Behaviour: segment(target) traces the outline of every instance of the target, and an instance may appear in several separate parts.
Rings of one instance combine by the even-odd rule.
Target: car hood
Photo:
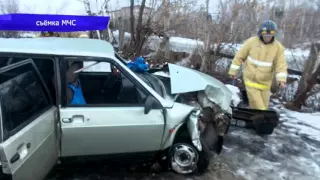
[[[186,93],[189,92],[204,91],[208,99],[218,105],[227,112],[230,107],[231,102],[232,98],[232,93],[227,87],[227,86],[220,81],[213,77],[195,70],[174,64],[168,64],[170,76],[171,84],[171,93],[174,94]]]

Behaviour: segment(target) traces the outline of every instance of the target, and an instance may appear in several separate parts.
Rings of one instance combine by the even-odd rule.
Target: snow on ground
[[[189,53],[194,51],[195,50],[199,48],[203,48],[204,44],[202,41],[187,38],[177,37],[170,37],[169,41],[170,45],[170,49],[175,52],[185,52]]]
[[[246,129],[232,128],[225,141],[224,151],[218,159],[228,165],[228,167],[238,175],[242,176],[247,180],[265,179],[266,180],[282,179],[289,180],[313,180],[320,179],[320,113],[313,114],[299,113],[290,111],[285,109],[281,106],[273,103],[274,107],[281,115],[280,124],[275,130],[273,134],[268,136],[262,137],[257,135],[252,131]]]
[[[317,89],[315,87],[313,91],[314,92],[312,96],[311,94],[308,99],[306,101],[306,105],[307,107],[305,108],[309,108],[311,110],[313,109],[320,110],[320,85],[316,85],[318,86]]]
[[[19,34],[21,38],[33,38],[37,37],[37,33],[33,33],[25,32],[26,33],[21,33]]]
[[[208,179],[213,180],[255,180],[259,179],[264,180],[316,180],[320,179],[320,113],[311,114],[294,112],[288,110],[284,108],[276,101],[272,101],[271,106],[280,113],[280,123],[271,135],[267,136],[257,136],[254,131],[235,127],[231,127],[224,141],[223,152],[219,155],[213,157],[212,162],[207,172],[200,176],[183,176],[168,172],[164,172],[155,174],[147,170],[140,172],[131,172],[120,169],[112,169],[107,171],[105,167],[97,168],[93,168],[87,167],[79,170],[68,170],[68,175],[61,175],[57,178],[52,177],[47,180],[54,180],[58,179],[65,180],[113,179],[122,179],[165,180],[169,179],[182,180],[204,180]],[[58,177],[59,173],[53,173]]]
[[[131,35],[130,33],[126,32],[124,34],[124,39],[125,43],[126,41],[130,41]],[[119,42],[119,30],[115,30],[117,31],[112,31],[113,34],[117,42]]]
[[[320,113],[302,113],[286,110],[286,112],[291,120],[289,121],[283,122],[283,124],[289,127],[292,127],[294,132],[299,132],[297,133],[303,134],[309,138],[320,142],[320,133],[319,135],[320,127]]]
[[[301,77],[302,76],[298,75],[288,74],[288,78],[295,79],[299,81]]]
[[[169,48],[171,51],[178,52],[182,52],[191,53],[197,49],[199,48],[203,48],[203,44],[204,45],[202,41],[187,38],[177,37],[170,37],[169,42]],[[148,47],[152,50],[157,51],[162,40],[162,38],[157,36],[150,36],[148,39]],[[124,40],[125,42],[129,42],[131,37],[131,34],[126,32],[124,36]],[[117,30],[112,32],[117,42],[119,42],[119,31]]]
[[[239,88],[235,86],[228,84],[226,84],[227,88],[232,92],[232,105],[235,107],[237,107],[241,100],[239,96],[240,92]]]

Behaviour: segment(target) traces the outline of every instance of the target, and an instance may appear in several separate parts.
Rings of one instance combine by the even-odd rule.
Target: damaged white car
[[[232,110],[230,106],[232,95],[231,91],[220,81],[210,76],[195,70],[173,64],[168,64],[167,67],[151,74],[145,73],[137,75],[165,99],[174,103],[171,108],[166,109],[167,118],[166,125],[169,129],[173,129],[178,132],[172,135],[168,134],[168,138],[173,137],[174,141],[169,149],[169,163],[171,168],[176,172],[185,174],[194,172],[196,170],[202,172],[207,168],[210,159],[208,157],[210,151],[217,153],[221,153],[223,142],[223,137],[227,132],[229,127],[232,114]],[[179,113],[180,118],[176,118]]]
[[[120,158],[136,158],[141,160],[144,156],[156,160],[167,161],[169,168],[178,173],[185,174],[205,171],[209,164],[209,151],[220,153],[224,136],[228,130],[232,113],[230,106],[232,94],[224,84],[214,78],[194,70],[172,64],[168,64],[168,70],[154,73],[133,73],[122,59],[116,55],[111,45],[104,41],[88,39],[58,38],[35,38],[31,39],[1,39],[0,52],[0,60],[1,134],[0,155],[2,176],[17,180],[42,180],[57,162],[66,163],[78,157],[82,159],[98,159],[106,162]],[[82,103],[75,103],[80,92],[83,96]]]

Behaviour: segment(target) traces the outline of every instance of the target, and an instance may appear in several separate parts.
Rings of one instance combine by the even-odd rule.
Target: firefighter
[[[277,26],[275,22],[269,20],[262,23],[259,28],[258,35],[250,38],[245,41],[242,47],[236,54],[233,60],[228,73],[232,79],[236,79],[235,77],[239,70],[241,65],[244,64],[243,71],[243,78],[246,89],[247,94],[250,108],[262,110],[268,109],[270,97],[270,91],[274,74],[278,85],[282,88],[286,88],[287,70],[287,65],[285,55],[284,53],[285,49],[283,45],[276,39],[277,31]]]

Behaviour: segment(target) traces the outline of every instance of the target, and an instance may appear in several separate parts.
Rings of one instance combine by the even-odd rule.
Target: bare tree
[[[84,6],[86,11],[86,14],[92,16],[100,16],[109,15],[109,13],[108,4],[110,0],[102,0],[102,2],[101,4],[99,0],[95,0],[95,2],[97,6],[97,12],[92,12],[91,5],[91,0],[77,0],[82,3],[83,3]],[[106,27],[106,29],[104,30],[91,31],[90,33],[90,37],[93,38],[99,38],[103,40],[106,40],[112,43],[114,40],[113,35],[109,27]],[[108,26],[110,25],[110,21],[108,25]]]
[[[91,4],[90,0],[77,0],[82,3],[83,3],[84,6],[86,11],[87,15],[94,15],[94,12],[93,14],[91,8]],[[97,38],[97,34],[93,31],[92,30],[89,34],[89,37],[92,38]]]
[[[317,83],[317,80],[320,75],[320,57],[319,59],[320,53],[320,44],[318,43],[314,43],[311,48],[310,50],[310,54],[308,60],[305,65],[303,75],[300,81],[298,89],[296,94],[296,98],[294,102],[294,107],[300,110],[302,106],[305,105],[305,102],[308,97],[308,94]]]
[[[287,8],[285,9],[284,14],[283,20],[281,24],[283,29],[284,37],[283,41],[286,47],[290,47],[298,43],[302,43],[310,41],[316,41],[320,39],[319,26],[320,28],[320,21],[316,20],[320,17],[320,12],[319,8],[316,8],[316,4],[312,6],[312,3],[316,3],[316,1],[311,1],[307,3],[297,4],[293,1],[289,1],[291,2]]]
[[[117,50],[121,51],[123,50],[124,42],[124,37],[125,33],[124,26],[124,19],[123,21],[122,17],[118,17],[118,21],[120,22],[119,27],[119,43],[118,41],[119,49]]]
[[[142,23],[144,11],[146,0],[142,0],[139,11],[138,20],[136,30],[136,38],[137,42],[141,42],[142,38],[141,36],[143,35],[142,32]],[[138,53],[139,54],[141,50],[142,46],[142,44],[140,43],[136,43],[135,46],[136,50],[135,48],[136,53]]]
[[[170,37],[168,33],[166,32],[169,30],[170,26],[170,11],[168,6],[168,2],[167,0],[163,0],[162,5],[164,9],[164,23],[163,27],[164,25],[163,41],[162,43],[164,47],[165,55],[165,60],[168,61],[166,60],[170,59],[170,48],[169,50]]]
[[[209,30],[209,28],[212,23],[212,19],[209,13],[209,0],[206,0],[206,21],[205,25],[206,31],[206,38],[204,46],[204,53],[201,64],[200,69],[200,71],[204,71],[207,63],[210,59],[210,50],[211,50],[210,46],[211,38],[211,34]]]
[[[0,12],[1,14],[18,13],[19,11],[19,6],[17,1],[15,0],[6,0],[4,1],[0,1]],[[0,37],[11,38],[18,38],[19,36],[19,32],[15,31],[0,31]]]
[[[135,38],[135,31],[134,26],[135,28],[135,23],[134,8],[134,0],[131,0],[130,3],[130,22],[131,32],[130,30],[131,34],[131,46],[134,46]]]
[[[190,55],[194,53],[189,51],[189,56],[183,52],[174,52],[170,50],[170,42],[171,36],[179,36],[188,37],[188,35],[192,34],[193,30],[199,28],[194,23],[197,18],[190,16],[193,6],[196,1],[192,0],[178,0],[172,1],[162,0],[162,6],[158,10],[159,18],[153,21],[152,25],[157,26],[153,30],[154,34],[158,35],[158,36],[162,37],[162,41],[160,42],[159,47],[155,56],[154,59],[160,63],[169,62],[174,62],[177,57],[185,58],[187,57],[191,58]],[[186,65],[189,63],[181,63]]]
[[[108,26],[108,28],[107,26],[105,30],[100,31],[101,36],[102,35],[101,39],[108,41],[112,44],[115,39],[110,28],[113,28],[109,26],[111,26],[110,20]],[[100,7],[100,9],[98,15],[104,15],[102,16],[109,15],[110,15],[109,10],[108,3],[109,5],[110,0],[103,0],[103,2]]]
[[[140,56],[141,54],[142,49],[148,37],[153,33],[152,31],[151,24],[152,16],[149,16],[145,17],[145,12],[144,12],[146,4],[146,0],[142,0],[141,4],[137,5],[139,6],[134,6],[134,1],[132,0],[130,2],[130,26],[131,34],[130,47],[127,46],[127,56],[135,58],[136,56]],[[136,19],[134,9],[135,7],[139,7],[137,22],[135,26],[135,21]],[[147,19],[147,20],[146,24],[145,20]]]

